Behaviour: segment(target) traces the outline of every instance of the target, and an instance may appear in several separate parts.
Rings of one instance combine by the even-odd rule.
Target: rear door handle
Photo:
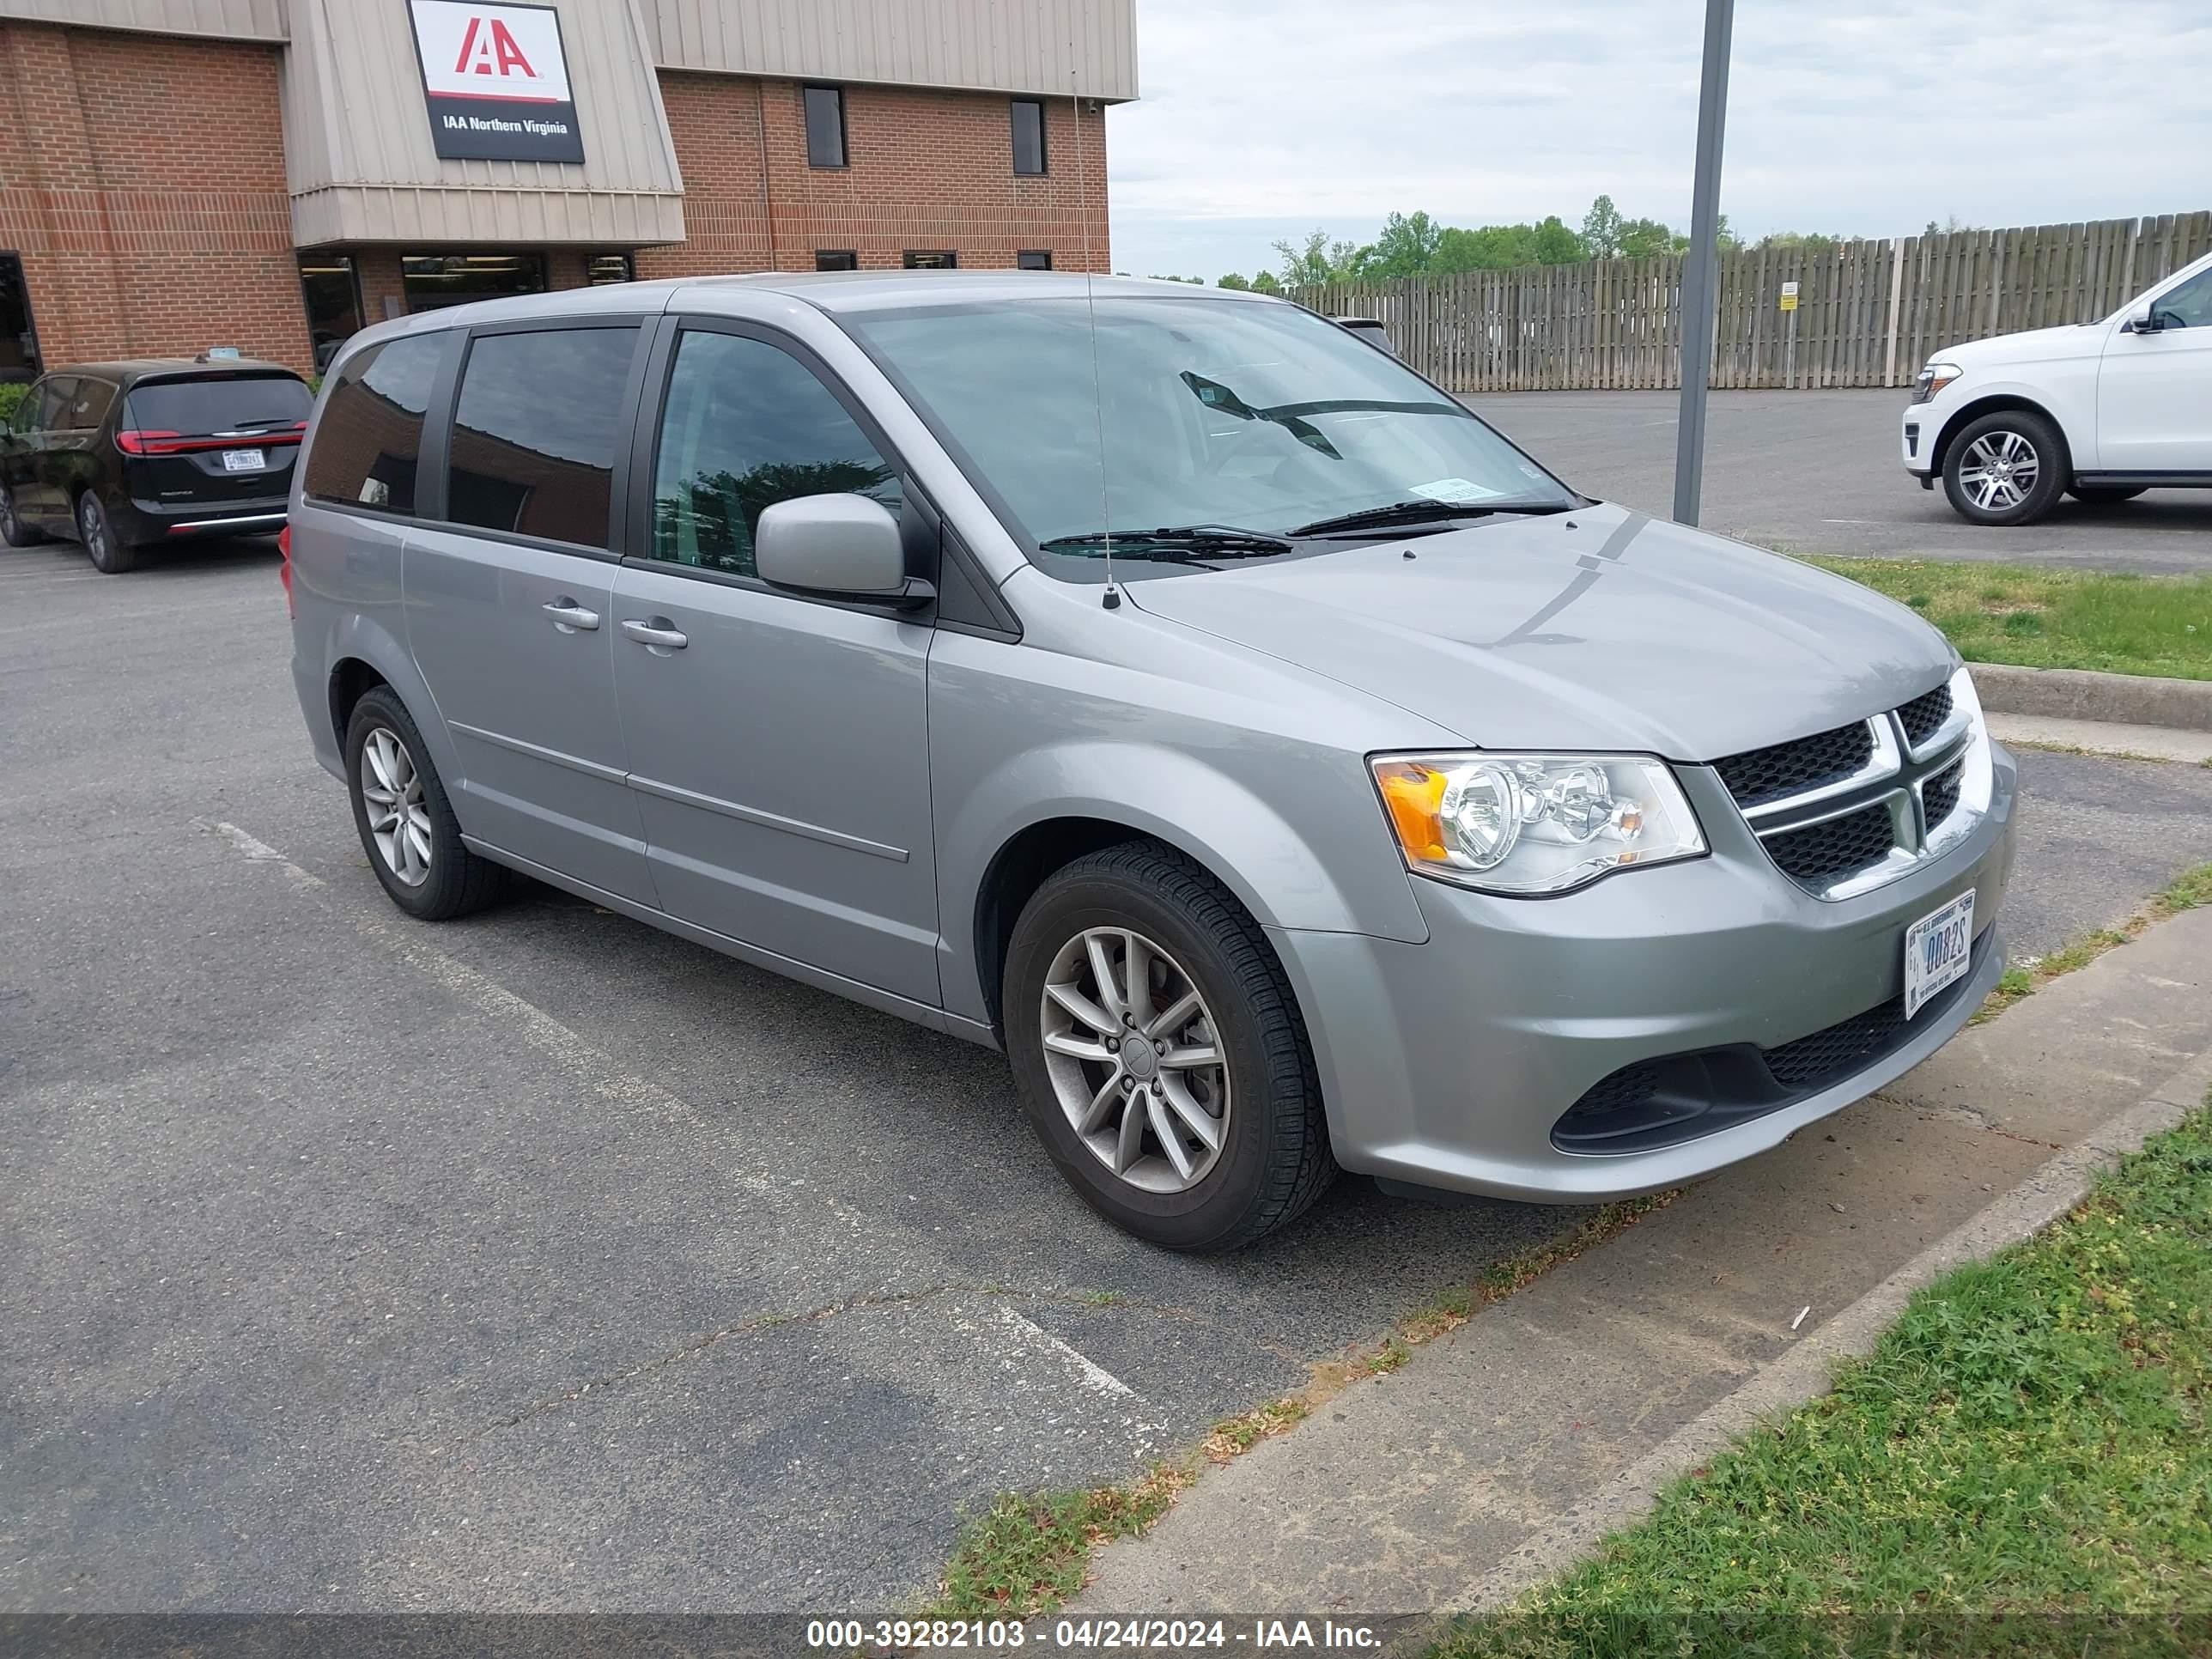
[[[677,629],[666,618],[656,617],[647,621],[624,619],[622,623],[623,630],[628,637],[656,650],[664,652],[684,648],[688,644],[688,635]]]
[[[599,629],[601,621],[599,614],[584,608],[570,597],[563,595],[540,608],[553,618],[556,627],[563,632],[590,631]]]

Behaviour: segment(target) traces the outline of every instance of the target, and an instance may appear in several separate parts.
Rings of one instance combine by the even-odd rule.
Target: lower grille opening
[[[1905,1019],[1902,993],[1859,1014],[1770,1049],[1744,1043],[1640,1060],[1611,1073],[1583,1095],[1553,1125],[1550,1139],[1564,1152],[1598,1154],[1648,1152],[1710,1134],[1810,1097],[1896,1051],[1941,1018],[1965,992],[1992,948],[1995,931],[1986,928],[1974,941],[1967,975],[1929,1000],[1911,1020]]]

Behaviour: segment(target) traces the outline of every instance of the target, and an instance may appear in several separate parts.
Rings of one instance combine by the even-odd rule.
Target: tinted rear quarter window
[[[416,481],[424,419],[446,337],[429,333],[380,343],[350,358],[331,388],[307,461],[306,493],[314,498],[399,515],[416,511]]]
[[[162,430],[188,436],[289,427],[308,418],[313,398],[303,381],[289,376],[263,375],[165,380],[139,383],[132,387],[126,398],[127,424],[142,430]]]

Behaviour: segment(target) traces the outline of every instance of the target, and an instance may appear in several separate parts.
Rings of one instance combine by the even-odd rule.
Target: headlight
[[[1924,404],[1960,376],[1962,371],[1957,365],[1937,362],[1925,365],[1914,381],[1910,402],[1914,404]]]
[[[1556,894],[1583,885],[1613,870],[1697,856],[1706,851],[1698,824],[1676,781],[1663,763],[1637,757],[1477,753],[1377,757],[1370,763],[1388,815],[1410,870],[1486,891],[1522,896]]]

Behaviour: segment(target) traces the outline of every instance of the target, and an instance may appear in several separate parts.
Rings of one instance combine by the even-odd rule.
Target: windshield
[[[1287,304],[1079,293],[1063,299],[1016,299],[843,315],[841,319],[919,409],[1042,568],[1069,580],[1100,581],[1103,544],[1087,540],[1111,530],[1116,577],[1179,574],[1218,555],[1209,549],[1146,544],[1138,532],[1194,526],[1277,537],[1367,509],[1417,504],[1397,521],[1419,521],[1418,503],[1436,502],[1440,518],[1490,507],[1564,510],[1578,499],[1455,401],[1342,327]],[[1235,546],[1240,563],[1322,550],[1312,543]]]

